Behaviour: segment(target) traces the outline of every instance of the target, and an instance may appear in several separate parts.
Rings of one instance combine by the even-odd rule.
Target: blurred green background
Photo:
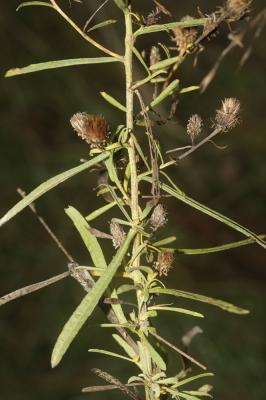
[[[28,191],[55,174],[78,164],[80,158],[86,158],[88,149],[73,132],[69,124],[70,115],[78,111],[103,114],[113,129],[122,121],[123,115],[104,102],[98,93],[104,89],[123,102],[122,69],[119,65],[87,66],[42,72],[4,80],[3,75],[8,68],[37,62],[67,58],[96,56],[100,53],[90,46],[72,30],[50,9],[34,7],[15,12],[18,1],[0,3],[1,77],[1,155],[0,159],[1,215],[20,198],[15,190],[18,186]],[[202,96],[197,92],[181,97],[174,121],[169,125],[155,130],[157,136],[163,135],[164,151],[187,142],[183,127],[191,113],[201,113],[208,121],[223,98],[233,96],[240,99],[243,107],[242,124],[232,132],[219,138],[216,144],[228,146],[222,151],[209,144],[172,170],[172,176],[188,194],[260,233],[265,232],[266,167],[265,162],[266,139],[265,84],[266,59],[264,31],[259,39],[253,43],[251,56],[242,70],[238,71],[238,64],[243,50],[237,49],[223,62],[215,80]],[[207,306],[196,306],[207,316],[199,325],[205,332],[194,340],[190,351],[216,374],[213,380],[215,398],[226,400],[237,399],[262,400],[266,397],[265,294],[266,271],[265,252],[257,246],[254,245],[216,255],[179,257],[169,277],[169,285],[226,299],[251,310],[251,314],[244,317],[233,316]],[[73,400],[89,398],[100,399],[107,395],[80,395],[80,388],[98,382],[89,369],[97,366],[124,380],[132,371],[126,364],[114,362],[103,356],[88,354],[87,349],[91,347],[107,347],[111,331],[103,332],[94,325],[105,319],[98,311],[82,330],[62,362],[54,371],[50,367],[50,354],[56,338],[66,320],[84,295],[80,286],[69,278],[54,285],[0,308],[0,397],[9,400]],[[20,287],[66,271],[66,260],[29,210],[26,210],[1,229],[0,254],[1,282],[0,291],[2,295]],[[80,263],[88,263],[87,255],[78,236],[64,212],[64,208],[70,203],[85,214],[104,203],[94,193],[98,176],[94,173],[83,173],[57,188],[37,202],[38,209],[68,249]],[[169,215],[168,233],[176,235],[179,247],[205,247],[240,239],[239,235],[222,225],[172,200],[167,200]],[[183,86],[198,83],[205,76],[227,43],[226,30],[223,26],[219,35],[206,45],[206,51],[200,54],[197,67],[193,69],[191,60],[183,66],[178,75]],[[190,318],[165,315],[157,322],[161,334],[178,344],[182,335],[196,323]],[[197,16],[197,5],[205,13],[211,12],[221,2],[210,0],[186,1],[163,1],[177,19],[188,14]],[[72,9],[65,0],[66,9],[81,26],[102,1],[84,1],[84,5],[72,2]],[[98,32],[98,38],[118,51],[122,51],[123,30],[118,24]],[[120,14],[110,2],[98,17],[119,18]],[[140,48],[147,48],[166,37],[155,35],[153,41],[140,40]],[[133,1],[135,9],[149,8],[152,1]],[[266,5],[262,1],[254,1],[253,16]],[[98,229],[109,230],[105,217],[96,224]],[[116,391],[109,399],[120,399],[123,395]],[[106,251],[110,258],[111,248],[107,242]],[[166,111],[161,107],[160,112],[166,116]]]

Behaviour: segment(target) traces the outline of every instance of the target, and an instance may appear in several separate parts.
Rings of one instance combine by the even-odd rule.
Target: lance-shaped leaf
[[[173,289],[169,289],[158,287],[154,287],[156,288],[152,288],[148,291],[151,293],[155,293],[175,296],[197,301],[213,305],[218,307],[226,311],[237,314],[248,314],[249,312],[248,310],[237,307],[230,303],[217,299],[202,295],[190,292]]]
[[[245,236],[252,239],[261,246],[266,249],[266,242],[258,235],[241,225],[229,218],[212,209],[211,209],[204,205],[189,197],[184,193],[178,190],[178,191],[163,183],[159,183],[162,190],[176,198],[181,201],[209,216],[221,222],[237,231],[241,233]],[[148,181],[148,182],[152,183],[152,177],[143,177],[142,180]]]
[[[108,158],[110,153],[104,152],[90,160],[75,167],[58,175],[57,175],[43,183],[31,192],[21,200],[4,215],[0,220],[0,226],[3,225],[29,205],[40,197],[47,192],[60,184],[75,175],[79,173]]]
[[[128,6],[128,0],[113,0],[118,7],[123,10],[125,10]]]
[[[117,358],[125,360],[130,362],[134,362],[131,358],[121,355],[117,353],[106,350],[100,349],[93,348],[95,349],[90,349],[87,351],[92,352],[102,354]]]
[[[24,2],[19,5],[16,9],[16,11],[18,11],[22,8],[32,6],[44,6],[52,8],[54,8],[52,4],[47,2],[39,1],[26,1],[28,2]]]
[[[87,28],[87,32],[90,32],[94,30],[102,28],[108,26],[117,22],[117,20],[111,19],[109,20],[107,20],[97,24],[88,29]]]
[[[166,364],[159,353],[155,349],[149,342],[145,336],[143,336],[142,342],[148,350],[152,359],[157,366],[163,371],[167,370],[166,369]]]
[[[36,72],[44,70],[55,69],[65,67],[75,66],[80,65],[97,64],[106,63],[117,62],[121,61],[114,57],[98,57],[96,58],[85,58],[69,59],[53,61],[39,63],[35,64],[31,64],[25,67],[19,68],[13,68],[9,70],[5,73],[5,77],[9,77]]]
[[[85,218],[73,207],[69,207],[65,210],[66,214],[70,217],[81,236],[83,241],[87,248],[91,256],[93,262],[96,268],[106,269],[107,267],[106,261],[101,248],[97,239],[90,231],[91,228]]]
[[[220,252],[229,250],[247,245],[256,243],[254,239],[252,238],[250,239],[246,239],[239,241],[212,247],[208,248],[204,248],[178,249],[172,249],[175,251],[180,254],[191,255],[201,255]],[[262,239],[265,239],[265,235],[259,235],[258,237]]]
[[[88,221],[88,222],[93,220],[97,218],[103,214],[105,213],[116,205],[116,201],[109,203],[92,212],[84,218]]]
[[[175,384],[173,388],[181,387],[182,386],[193,381],[206,377],[210,377],[215,375],[212,373],[202,373],[204,374],[199,374],[188,378],[182,379],[184,380],[179,380],[179,382]]]
[[[104,274],[98,280],[87,295],[83,299],[65,325],[57,340],[52,353],[51,362],[52,367],[57,366],[73,340],[83,325],[96,307],[100,299],[108,287],[113,277],[121,264],[122,261],[127,252],[131,242],[136,234],[136,230],[130,230],[124,242],[107,268]]]
[[[167,86],[154,100],[150,103],[149,108],[151,107],[152,108],[156,106],[161,102],[167,97],[169,96],[178,88],[179,84],[179,80],[177,79],[176,79]]]
[[[198,26],[205,25],[208,20],[208,18],[201,18],[199,19],[190,19],[183,21],[176,22],[165,24],[157,24],[143,27],[139,28],[134,34],[136,38],[138,36],[140,35],[154,33],[163,31],[167,31],[167,32],[175,28],[179,27],[183,28],[188,27],[193,27]]]
[[[204,315],[200,313],[186,309],[182,308],[175,307],[169,306],[152,306],[148,308],[149,312],[150,310],[163,311],[167,311],[180,313],[196,317],[203,318],[204,318]]]
[[[121,111],[125,112],[126,114],[127,110],[126,107],[120,103],[114,98],[112,96],[105,92],[100,92],[101,96],[110,104],[117,108]]]
[[[171,65],[176,63],[179,62],[180,58],[179,56],[174,56],[176,57],[168,58],[166,59],[158,62],[150,66],[150,70],[154,71],[160,69],[166,68]]]

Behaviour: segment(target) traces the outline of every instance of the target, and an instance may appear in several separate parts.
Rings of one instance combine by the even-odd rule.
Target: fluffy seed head
[[[230,130],[237,126],[240,122],[240,101],[235,98],[225,98],[222,102],[222,106],[218,111],[217,109],[215,120],[218,127],[220,128],[225,132]]]
[[[235,21],[238,20],[247,14],[250,10],[250,6],[253,0],[226,0],[225,7],[226,11],[229,13],[230,17],[229,17],[231,21]]]
[[[112,236],[112,240],[114,248],[116,249],[120,247],[123,243],[125,239],[126,235],[124,231],[121,226],[117,223],[115,222],[111,222],[110,225],[110,232]]]
[[[104,144],[106,140],[108,132],[108,128],[107,123],[103,117],[99,115],[93,115],[83,112],[84,113],[78,112],[71,117],[70,122],[73,128],[80,137],[92,146],[100,146]]]
[[[167,222],[167,213],[163,205],[159,203],[156,206],[154,209],[150,219],[150,223],[152,227],[153,230],[155,231],[166,224]]]
[[[169,271],[172,267],[172,265],[174,261],[174,257],[173,253],[165,251],[163,251],[158,254],[158,256],[157,261],[155,265],[155,266],[158,271],[160,276],[164,275],[167,276]]]
[[[187,125],[187,133],[191,139],[192,143],[194,143],[195,138],[200,135],[201,131],[202,131],[203,123],[201,116],[197,115],[199,114],[193,114],[189,119]]]

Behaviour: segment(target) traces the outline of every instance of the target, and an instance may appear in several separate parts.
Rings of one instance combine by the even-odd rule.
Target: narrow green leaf
[[[246,237],[254,239],[259,245],[266,249],[266,242],[259,236],[236,222],[214,210],[213,210],[191,198],[184,194],[183,192],[177,191],[173,189],[167,185],[161,182],[160,186],[162,190],[176,198],[181,201],[209,216],[221,222],[246,236]],[[152,179],[149,177],[143,177],[142,180],[152,183]]]
[[[212,373],[202,373],[204,374],[200,374],[184,379],[179,381],[175,384],[173,388],[176,388],[184,385],[191,382],[205,377],[210,377],[215,375]]]
[[[200,397],[204,397],[213,398],[213,396],[208,393],[204,392],[200,390],[196,391],[192,390],[186,391],[187,390],[183,391],[183,393],[194,396]]]
[[[178,395],[180,397],[185,399],[186,400],[199,400],[199,398],[195,396],[187,394],[183,392],[179,392]]]
[[[190,255],[201,255],[219,252],[225,251],[243,246],[256,243],[255,239],[251,238],[252,239],[246,239],[239,241],[226,244],[212,247],[208,248],[194,249],[174,249],[177,253],[181,254]],[[258,235],[259,238],[264,239],[265,239],[265,235]]]
[[[112,208],[116,205],[116,202],[112,202],[105,205],[94,211],[85,217],[85,219],[89,222],[97,218],[101,215],[103,214]]]
[[[80,65],[96,64],[105,63],[116,62],[121,61],[113,57],[100,57],[96,58],[85,58],[69,59],[53,61],[39,63],[35,64],[31,64],[25,67],[21,68],[13,68],[9,70],[5,73],[5,77],[9,77],[36,72],[44,70],[55,69],[65,67],[75,66]]]
[[[25,208],[40,197],[47,192],[60,184],[73,176],[79,173],[108,158],[109,154],[105,152],[97,156],[92,159],[58,175],[57,175],[43,183],[31,192],[21,200],[4,215],[0,220],[0,226],[4,225],[8,221]]]
[[[130,284],[124,284],[118,287],[120,288],[117,289],[117,293],[118,295],[131,291],[135,290],[135,286]]]
[[[109,20],[107,20],[97,24],[88,29],[87,32],[90,32],[94,30],[102,28],[108,26],[112,24],[114,24],[118,21],[117,20],[111,19]]]
[[[172,385],[178,382],[178,377],[176,376],[174,377],[172,377],[160,379],[155,382],[159,384],[162,385]]]
[[[106,269],[107,265],[100,245],[97,239],[90,231],[90,227],[85,218],[75,208],[70,206],[65,211],[66,213],[71,219],[81,236],[83,241],[87,248],[91,256],[94,265],[98,268]]]
[[[18,11],[22,8],[29,6],[46,6],[52,8],[54,8],[52,4],[46,2],[40,1],[26,1],[28,2],[24,2],[19,5],[16,9],[16,11]]]
[[[136,47],[132,46],[134,47],[132,48],[133,52],[140,62],[148,74],[150,74],[150,73],[149,69],[142,56],[139,52]]]
[[[131,359],[135,359],[137,356],[137,355],[133,349],[122,337],[117,334],[113,334],[112,336],[113,338],[129,356]]]
[[[194,19],[176,22],[165,24],[157,24],[148,26],[144,26],[140,28],[134,33],[135,37],[141,35],[165,31],[169,32],[171,30],[177,27],[185,28],[186,27],[192,27],[204,25],[208,22],[208,18],[201,18],[199,19]]]
[[[179,62],[180,58],[179,56],[174,56],[176,57],[168,58],[166,59],[158,62],[150,66],[150,70],[154,71],[155,70],[162,69],[166,68],[171,65]]]
[[[125,10],[128,6],[128,0],[113,0],[118,7],[123,10]]]
[[[121,304],[112,304],[111,306],[115,314],[118,321],[121,325],[126,325],[127,323],[127,318],[126,318],[122,307]],[[119,300],[118,299],[118,297],[116,289],[113,288],[110,295],[110,298]]]
[[[145,165],[148,170],[150,170],[150,167],[144,154],[140,145],[139,144],[137,139],[135,135],[133,134],[131,134],[132,139],[133,137],[134,144],[136,148],[136,149]]]
[[[153,246],[160,247],[160,246],[164,246],[164,245],[172,243],[176,241],[176,237],[175,236],[171,236],[169,237],[168,237],[159,241],[158,241],[154,243],[153,242]]]
[[[111,96],[105,92],[100,92],[101,96],[109,103],[120,110],[121,111],[125,112],[126,114],[127,110],[125,106],[124,106]]]
[[[194,293],[179,290],[173,289],[169,289],[158,287],[154,287],[156,288],[152,288],[148,291],[151,293],[155,293],[175,296],[197,301],[213,305],[222,309],[229,312],[237,314],[248,314],[249,312],[248,310],[240,308],[229,303],[221,300]]]
[[[157,366],[163,371],[165,371],[167,367],[164,361],[160,355],[149,342],[145,336],[143,336],[143,341],[146,347],[147,347],[151,357]]]
[[[133,360],[127,357],[121,355],[117,353],[101,349],[96,349],[97,348],[93,349],[90,349],[87,351],[91,352],[98,353],[106,355],[113,357],[122,359],[127,361],[134,362]]]
[[[179,94],[187,93],[192,91],[199,90],[200,88],[200,86],[197,86],[193,85],[195,86],[191,86],[181,89],[179,92]]]
[[[177,79],[173,81],[150,103],[149,108],[152,108],[156,106],[169,96],[178,88],[179,84],[179,80]]]
[[[83,299],[63,328],[63,329],[58,338],[52,353],[51,362],[52,367],[57,366],[73,340],[81,328],[93,311],[105,291],[111,282],[112,279],[119,267],[128,250],[128,248],[136,233],[134,230],[130,230],[124,242],[107,268],[104,274],[98,280],[87,295]]]
[[[166,311],[168,311],[180,313],[185,314],[196,317],[203,318],[204,318],[204,315],[200,313],[196,312],[186,309],[174,307],[166,306],[150,306],[148,310]]]
[[[152,74],[149,75],[145,78],[139,81],[135,82],[132,88],[134,90],[147,83],[157,76],[163,73],[165,73],[165,71],[163,70],[159,70],[157,71],[156,71]]]

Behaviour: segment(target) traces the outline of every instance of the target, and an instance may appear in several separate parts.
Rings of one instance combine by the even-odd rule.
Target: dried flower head
[[[240,101],[235,98],[225,98],[222,102],[222,106],[216,113],[215,121],[218,127],[223,131],[229,131],[240,123]]]
[[[189,49],[196,39],[197,35],[197,30],[194,28],[183,28],[177,27],[172,30],[174,34],[174,38],[173,39],[175,42],[178,48],[181,57],[182,56],[189,50]],[[186,16],[181,19],[181,21],[184,21],[194,19],[190,16]]]
[[[240,19],[246,15],[250,10],[250,6],[253,0],[226,0],[225,9],[228,12],[230,21],[235,21]]]
[[[194,141],[197,136],[199,136],[202,130],[203,125],[203,121],[200,115],[196,114],[193,114],[189,119],[187,125],[187,133],[189,136],[192,142],[193,145],[194,143]]]
[[[75,114],[71,117],[70,122],[73,128],[82,139],[92,146],[99,146],[104,145],[108,134],[108,126],[106,120],[102,116],[98,115],[92,115],[84,112],[84,113],[79,112]]]
[[[163,226],[167,223],[167,213],[163,205],[159,203],[156,206],[154,209],[150,219],[150,223],[152,227],[153,230],[155,231],[159,228]]]
[[[172,267],[172,265],[174,261],[174,256],[172,252],[164,251],[163,251],[158,254],[158,256],[157,261],[155,265],[155,266],[158,271],[160,276],[164,275],[167,276],[169,271]]]
[[[110,232],[112,236],[112,240],[114,248],[116,249],[120,247],[123,243],[125,239],[126,235],[123,229],[119,224],[115,222],[111,222],[110,225]]]

